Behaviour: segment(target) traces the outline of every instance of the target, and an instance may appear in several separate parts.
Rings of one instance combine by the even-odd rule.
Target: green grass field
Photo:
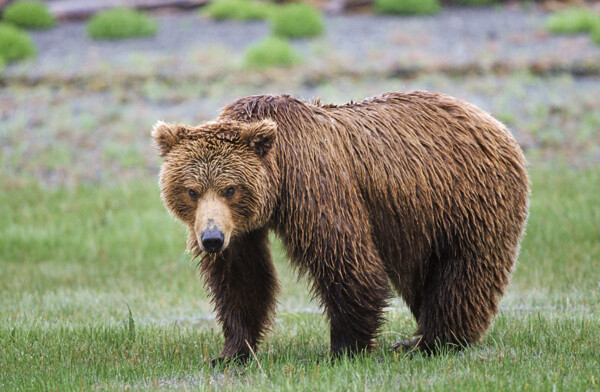
[[[157,186],[152,180],[71,188],[5,185],[0,194],[0,390],[155,390],[159,389],[332,391],[395,390],[599,390],[600,381],[600,167],[583,170],[537,168],[532,172],[533,188],[530,219],[513,283],[502,303],[502,310],[484,341],[460,354],[443,354],[432,358],[394,354],[388,349],[393,342],[408,337],[416,326],[407,309],[398,299],[387,312],[387,321],[378,339],[379,347],[367,356],[331,362],[328,358],[328,325],[307,290],[307,283],[297,281],[276,241],[273,252],[282,285],[276,326],[256,353],[259,360],[240,365],[210,367],[205,360],[218,354],[223,341],[193,261],[184,253],[185,231],[162,207]]]

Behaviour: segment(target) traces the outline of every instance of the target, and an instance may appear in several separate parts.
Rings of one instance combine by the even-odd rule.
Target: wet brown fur
[[[330,321],[330,343],[333,354],[369,349],[383,320],[382,312],[390,293],[389,283],[408,305],[417,321],[418,348],[428,350],[448,344],[465,345],[477,342],[488,329],[510,277],[528,213],[528,181],[523,154],[507,129],[485,112],[463,101],[434,92],[390,93],[345,105],[325,105],[284,96],[255,96],[244,98],[226,107],[216,120],[195,128],[163,124],[156,126],[154,136],[165,160],[161,173],[162,195],[166,205],[190,230],[190,248],[200,253],[193,222],[193,205],[184,193],[191,186],[200,192],[233,184],[245,189],[229,202],[234,229],[228,249],[217,254],[204,254],[200,263],[226,337],[222,357],[249,356],[246,341],[254,348],[273,318],[277,282],[268,247],[267,230],[274,230],[282,241],[295,267],[312,278],[313,288]]]

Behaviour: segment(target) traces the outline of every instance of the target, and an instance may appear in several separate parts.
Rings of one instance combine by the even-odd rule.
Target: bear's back
[[[285,95],[262,95],[243,98],[226,107],[220,116],[241,121],[255,121],[266,118],[272,118],[278,125],[278,135],[274,150],[288,183],[312,186],[309,194],[318,199],[320,194],[332,191],[320,185],[346,183],[359,190],[362,199],[374,209],[385,208],[387,217],[391,213],[402,219],[409,219],[426,231],[444,220],[468,219],[469,211],[482,208],[482,201],[486,210],[500,207],[514,196],[524,201],[528,192],[528,182],[523,154],[509,131],[498,121],[484,111],[458,99],[439,93],[417,91],[408,93],[390,93],[340,105],[324,104],[317,100],[308,102]],[[507,195],[501,201],[497,195]]]

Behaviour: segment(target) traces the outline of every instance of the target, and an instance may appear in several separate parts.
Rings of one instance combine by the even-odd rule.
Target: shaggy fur
[[[225,335],[224,359],[248,355],[268,327],[273,315],[277,282],[268,247],[267,230],[272,229],[279,235],[295,267],[312,278],[313,287],[330,321],[330,346],[333,354],[370,349],[383,320],[382,312],[390,293],[389,283],[408,305],[418,323],[416,346],[426,351],[444,345],[464,345],[477,342],[488,329],[510,277],[528,213],[528,181],[523,154],[507,129],[485,112],[463,101],[437,93],[416,92],[392,93],[344,105],[325,105],[284,96],[255,96],[244,98],[226,107],[216,120],[195,128],[158,123],[153,133],[164,160],[160,179],[163,200],[170,211],[189,226],[189,248],[200,255],[199,228],[195,218],[202,207],[186,195],[188,189],[218,194],[229,185],[239,190],[232,199],[223,200],[223,206],[231,215],[231,241],[223,252],[214,254],[204,253],[200,263]]]

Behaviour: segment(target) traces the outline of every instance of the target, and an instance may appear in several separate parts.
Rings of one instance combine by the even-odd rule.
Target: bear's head
[[[164,160],[160,174],[161,196],[168,210],[188,226],[188,249],[198,255],[201,251],[213,253],[223,251],[230,243],[240,236],[265,225],[271,214],[277,197],[274,171],[270,151],[275,141],[277,132],[276,124],[269,119],[250,123],[220,120],[203,123],[198,128],[158,122],[152,131],[152,135]]]

